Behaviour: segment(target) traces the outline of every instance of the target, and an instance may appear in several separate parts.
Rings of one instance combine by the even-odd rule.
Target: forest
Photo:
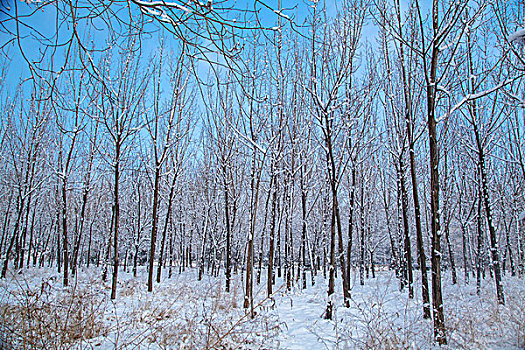
[[[523,349],[525,342],[525,3],[521,0],[336,0],[266,1],[128,0],[11,0],[0,4],[0,349],[409,349]]]

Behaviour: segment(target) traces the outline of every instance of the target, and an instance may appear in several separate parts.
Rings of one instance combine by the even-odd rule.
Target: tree
[[[161,98],[162,94],[161,85],[163,83],[162,68],[164,57],[164,43],[162,43],[160,49],[158,60],[158,66],[154,68],[155,72],[153,84],[154,88],[153,93],[154,98],[153,109],[153,116],[145,121],[145,125],[151,138],[153,158],[153,185],[151,233],[148,275],[148,293],[153,290],[153,274],[158,225],[160,198],[159,200],[162,173],[165,163],[171,156],[172,174],[171,183],[169,187],[168,205],[163,227],[160,254],[157,271],[157,282],[160,282],[162,264],[164,256],[167,229],[172,209],[176,181],[180,173],[184,155],[184,141],[189,135],[190,118],[183,120],[184,115],[188,110],[187,91],[190,78],[189,72],[185,66],[187,58],[186,45],[182,46],[179,58],[171,68],[173,71],[171,79],[172,83],[172,93],[166,109],[161,104]]]
[[[138,132],[138,117],[143,111],[142,106],[147,84],[147,74],[138,74],[141,70],[140,62],[137,58],[138,37],[131,32],[126,47],[126,53],[116,62],[117,68],[114,73],[116,78],[106,77],[112,84],[106,84],[103,94],[105,98],[101,106],[102,123],[105,127],[110,146],[109,147],[111,167],[113,172],[113,197],[111,226],[113,253],[113,268],[111,298],[115,300],[118,276],[119,256],[120,192],[119,187],[121,179],[122,164],[129,141]],[[108,67],[112,63],[109,58],[103,63]],[[109,74],[113,73],[110,69]]]
[[[42,175],[38,176],[37,171],[39,165],[43,160],[43,149],[46,144],[46,133],[51,115],[49,101],[40,99],[47,91],[45,85],[42,81],[40,85],[34,85],[28,107],[22,103],[13,105],[12,113],[7,116],[11,118],[6,128],[7,139],[9,146],[8,150],[12,168],[13,188],[16,192],[16,214],[11,236],[8,245],[6,235],[6,248],[4,261],[0,278],[5,278],[13,249],[15,248],[14,268],[17,269],[21,260],[21,253],[24,247],[28,224],[31,205],[36,191],[43,182]],[[14,120],[18,119],[22,122],[19,124]],[[14,117],[17,112],[19,117]]]
[[[331,320],[333,313],[333,303],[331,299],[334,292],[335,282],[336,255],[339,261],[342,272],[345,305],[349,308],[349,290],[350,286],[346,269],[341,219],[338,195],[338,188],[344,166],[344,154],[336,154],[337,147],[335,143],[339,133],[335,122],[341,107],[343,98],[341,94],[346,82],[350,82],[354,67],[354,59],[360,37],[366,10],[366,2],[357,1],[355,2],[345,2],[333,25],[324,25],[321,37],[317,38],[318,32],[317,3],[313,5],[311,50],[310,54],[314,55],[311,59],[311,80],[306,88],[311,95],[315,111],[315,117],[321,129],[328,182],[330,190],[331,202],[330,247],[330,275],[328,293],[328,303],[325,317]],[[319,49],[323,57],[322,62],[318,63],[316,53]],[[320,13],[326,17],[326,13],[323,8]],[[336,253],[336,232],[338,241]],[[321,42],[320,47],[316,46],[319,40]],[[343,19],[351,16],[352,20]],[[351,87],[351,83],[346,86]]]

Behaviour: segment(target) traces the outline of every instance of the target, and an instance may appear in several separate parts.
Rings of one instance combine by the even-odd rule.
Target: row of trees
[[[112,272],[111,298],[117,298],[119,268],[136,273],[140,265],[148,269],[148,292],[162,281],[162,274],[197,266],[199,281],[205,273],[225,276],[225,289],[230,292],[232,274],[243,274],[245,286],[244,307],[254,314],[253,285],[265,282],[268,296],[274,292],[275,276],[283,278],[288,289],[295,285],[305,288],[322,273],[329,282],[325,318],[333,318],[335,279],[341,277],[345,307],[349,307],[352,277],[361,284],[380,267],[394,268],[400,286],[413,299],[415,273],[421,277],[422,315],[433,318],[436,341],[446,343],[441,275],[445,266],[457,284],[461,267],[465,284],[475,277],[478,290],[487,270],[494,279],[498,303],[505,303],[501,273],[525,274],[525,239],[519,225],[525,181],[523,94],[522,90],[524,66],[517,43],[508,41],[523,16],[519,3],[473,1],[437,2],[425,7],[415,0],[404,8],[400,2],[353,0],[337,4],[335,12],[318,2],[309,3],[307,16],[299,28],[278,4],[275,27],[252,26],[223,17],[210,5],[202,5],[184,20],[185,29],[174,21],[176,3],[133,2],[144,12],[139,16],[130,6],[128,22],[121,16],[102,21],[112,28],[104,51],[83,41],[80,28],[88,30],[97,16],[74,17],[85,8],[74,8],[63,17],[74,24],[69,44],[52,46],[57,50],[66,49],[66,61],[59,63],[44,50],[40,61],[29,61],[31,79],[12,87],[11,81],[2,80],[1,168],[0,197],[2,278],[8,270],[36,266],[55,266],[62,275],[64,287],[81,266],[99,265],[104,281]],[[146,38],[150,17],[179,30]],[[209,21],[205,37],[199,30]],[[170,46],[171,34],[180,40]],[[171,15],[161,12],[171,5]],[[18,36],[19,52],[25,53]]]

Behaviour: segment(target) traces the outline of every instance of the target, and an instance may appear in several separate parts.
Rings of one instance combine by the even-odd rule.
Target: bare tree
[[[6,130],[9,155],[13,172],[14,188],[16,192],[16,205],[15,218],[10,239],[6,239],[6,246],[5,257],[2,269],[1,278],[5,278],[13,249],[15,247],[15,258],[14,262],[15,268],[19,267],[21,252],[25,248],[23,244],[27,229],[32,201],[35,192],[42,183],[43,179],[37,175],[38,164],[42,161],[42,154],[51,115],[49,101],[40,99],[47,91],[44,83],[33,86],[32,94],[29,100],[29,106],[23,103],[15,104],[13,112],[8,115],[10,119]],[[22,122],[18,128],[14,118],[19,118]]]
[[[322,33],[318,33],[318,4],[313,4],[312,23],[311,54],[315,56],[311,58],[311,81],[306,88],[311,94],[315,110],[315,117],[321,128],[325,153],[326,168],[331,197],[332,207],[330,230],[330,270],[328,294],[328,303],[325,316],[328,320],[333,317],[333,297],[335,282],[336,254],[341,266],[345,304],[349,307],[349,276],[346,271],[343,237],[338,195],[338,188],[344,167],[341,159],[343,155],[336,154],[336,147],[335,143],[339,132],[334,124],[343,98],[341,94],[346,82],[350,80],[353,72],[355,54],[360,37],[366,10],[366,3],[358,1],[345,3],[333,26],[325,25]],[[323,61],[319,63],[316,54],[319,49],[322,53]],[[343,16],[350,16],[354,19],[342,21]],[[336,232],[338,239],[338,248],[336,253]],[[326,13],[321,8],[320,13],[326,17]],[[322,42],[318,48],[318,41]]]
[[[138,115],[143,112],[142,105],[147,84],[147,74],[139,74],[141,69],[137,54],[138,37],[131,35],[126,46],[127,51],[117,63],[116,79],[107,78],[112,84],[107,84],[103,92],[105,96],[104,103],[100,106],[101,110],[102,122],[105,127],[111,146],[111,166],[113,173],[113,197],[111,226],[113,253],[113,269],[111,298],[116,299],[116,293],[119,263],[119,240],[120,206],[119,189],[123,159],[126,151],[126,147],[133,136],[138,130]],[[108,65],[113,62],[108,60],[104,63]]]
[[[185,150],[183,140],[187,138],[188,128],[191,124],[190,117],[183,121],[184,115],[188,110],[187,91],[190,77],[189,71],[185,65],[187,58],[185,45],[182,46],[179,60],[172,66],[173,74],[171,78],[172,84],[172,93],[167,108],[161,105],[161,85],[163,81],[164,46],[162,42],[160,50],[153,82],[154,91],[153,116],[144,122],[151,139],[153,151],[153,186],[151,232],[148,277],[148,291],[151,292],[153,288],[153,271],[155,258],[160,198],[159,199],[162,173],[165,163],[171,156],[172,176],[169,188],[168,205],[162,232],[160,255],[157,271],[157,282],[160,282],[161,272],[164,256],[167,228],[172,209],[176,181],[181,170],[181,164]]]

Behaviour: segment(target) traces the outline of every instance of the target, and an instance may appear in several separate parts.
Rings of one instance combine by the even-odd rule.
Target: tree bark
[[[489,232],[490,246],[492,266],[494,273],[496,288],[498,303],[502,305],[505,305],[505,300],[503,288],[501,281],[501,274],[497,239],[495,229],[493,224],[488,187],[488,183],[485,164],[485,155],[479,131],[476,124],[474,124],[474,131],[476,139],[479,166],[480,170],[480,175],[482,195],[486,216]]]
[[[405,184],[405,179],[404,164],[401,158],[399,160],[399,171],[402,208],[403,225],[404,235],[404,263],[406,264],[406,268],[408,280],[409,297],[411,300],[414,296],[413,283],[413,279],[412,258],[410,237],[409,233],[408,216],[408,196]]]
[[[330,188],[332,197],[332,205],[333,217],[331,223],[331,232],[337,228],[339,262],[341,266],[341,270],[343,282],[343,291],[344,303],[346,307],[350,307],[350,297],[348,276],[346,272],[346,268],[345,259],[341,220],[339,210],[337,185],[337,179],[336,166],[333,152],[332,137],[332,122],[328,115],[328,111],[323,111],[324,126],[323,129],[326,147],[326,154]],[[335,261],[331,263],[335,269]],[[335,242],[333,242],[334,248],[335,250]],[[335,235],[331,238],[335,239]]]
[[[441,233],[439,203],[439,164],[438,139],[435,115],[436,99],[436,78],[438,62],[439,48],[439,44],[437,39],[439,30],[438,13],[438,0],[433,0],[432,15],[432,25],[434,36],[432,47],[430,69],[427,82],[427,106],[429,142],[429,147],[430,153],[429,162],[431,182],[431,194],[430,198],[431,206],[431,221],[432,243],[431,260],[432,258],[432,296],[433,306],[434,336],[439,345],[443,345],[447,344],[447,340],[444,319],[444,313],[441,282]]]
[[[157,283],[160,283],[162,270],[162,266],[164,261],[165,249],[166,238],[168,229],[168,225],[171,215],[172,208],[175,191],[175,185],[177,180],[177,176],[176,172],[173,176],[170,188],[170,191],[168,199],[168,205],[164,223],[162,234],[161,245],[158,265],[157,268],[157,274],[156,279]]]
[[[118,274],[119,259],[118,250],[119,228],[120,211],[119,194],[120,170],[120,166],[121,144],[120,134],[119,133],[116,142],[115,166],[114,173],[114,204],[113,211],[114,209],[113,222],[113,268],[112,281],[111,298],[113,301],[116,297]]]
[[[226,238],[225,271],[225,275],[226,279],[225,284],[226,292],[230,293],[231,277],[231,240],[232,236],[230,220],[229,188],[227,178],[227,168],[225,163],[222,167],[223,175],[223,187],[225,204],[224,205],[225,214],[226,234]]]
[[[149,263],[148,268],[148,283],[147,281],[148,292],[152,292],[153,286],[153,274],[155,255],[156,243],[157,237],[158,211],[160,183],[160,165],[157,159],[155,163],[154,185],[153,192],[152,215],[152,223],[150,243]]]
[[[278,179],[275,173],[274,164],[274,160],[272,160],[271,178],[271,192],[272,190],[271,209],[270,227],[269,236],[269,251],[268,264],[267,287],[267,296],[269,296],[273,293],[274,275],[274,258],[275,252],[274,247],[276,223],[277,209],[278,195],[277,197],[278,189]]]

